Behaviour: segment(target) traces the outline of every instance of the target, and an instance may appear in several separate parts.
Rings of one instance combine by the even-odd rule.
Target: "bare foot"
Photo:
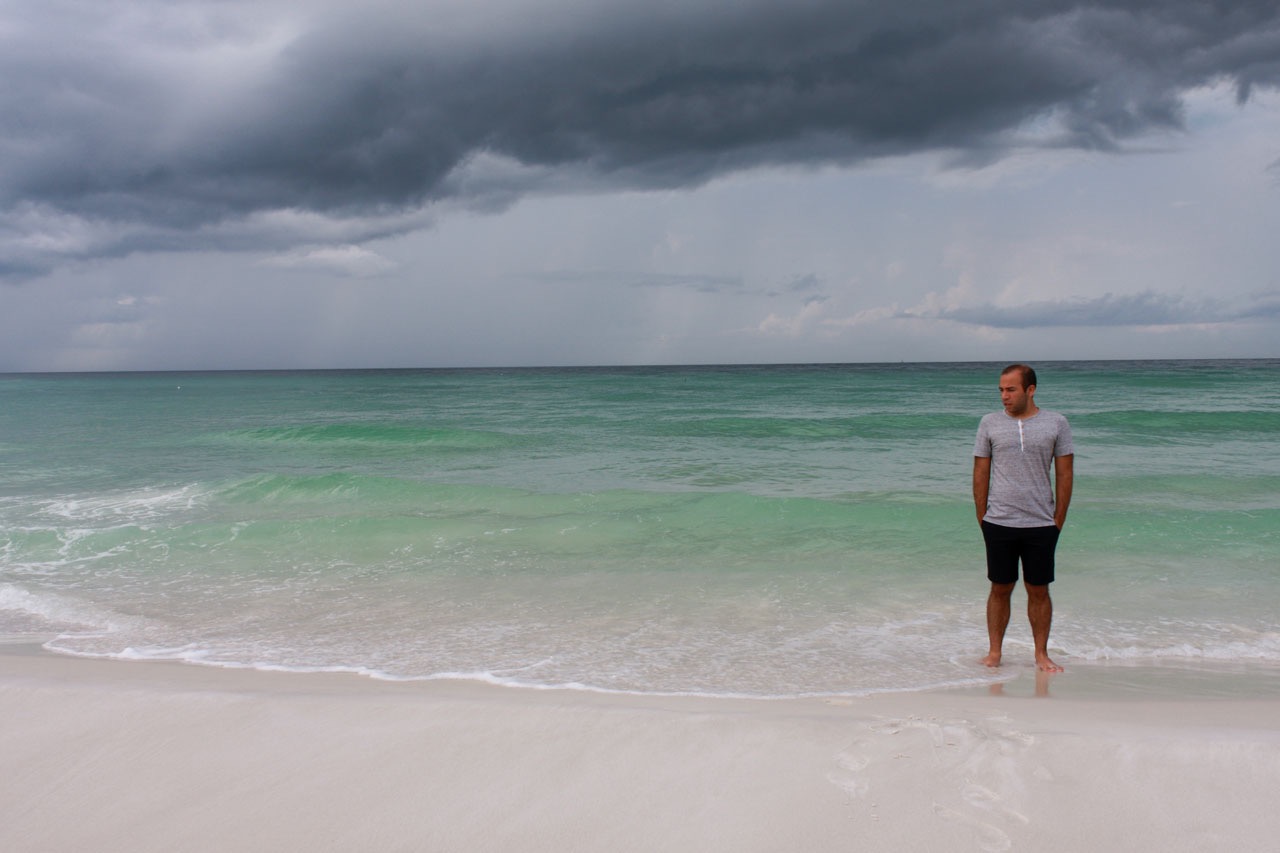
[[[1037,670],[1050,673],[1063,672],[1064,668],[1053,661],[1046,655],[1041,655],[1037,657]]]
[[[994,668],[1001,666],[1001,658],[1002,656],[1000,652],[991,652],[980,661],[986,666]]]

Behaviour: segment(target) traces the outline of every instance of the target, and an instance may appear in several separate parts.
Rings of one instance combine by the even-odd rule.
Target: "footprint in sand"
[[[837,758],[838,769],[827,776],[828,780],[851,796],[856,798],[865,796],[869,789],[869,782],[864,771],[871,761],[864,756],[842,752]]]
[[[873,737],[860,740],[836,756],[837,769],[828,775],[829,780],[854,798],[872,798],[879,770],[874,762],[902,758],[918,759],[923,781],[932,794],[932,815],[969,829],[976,849],[984,851],[1006,851],[1014,844],[1006,830],[1029,825],[1031,820],[1015,806],[1027,785],[1053,777],[1043,766],[1028,767],[1025,754],[1036,742],[1034,737],[1011,727],[1007,718],[993,718],[981,721],[910,718],[880,719],[865,726]],[[885,751],[875,740],[892,736],[897,742],[892,752]]]
[[[1012,841],[1008,834],[993,824],[985,822],[953,809],[934,803],[933,807],[935,814],[945,819],[968,826],[976,832],[976,840],[980,849],[989,853],[998,853],[1012,848]]]
[[[977,784],[970,783],[963,789],[963,797],[966,803],[974,807],[1006,816],[1015,822],[1026,825],[1030,823],[1029,819],[1023,814],[1007,806],[1001,796],[987,787]]]

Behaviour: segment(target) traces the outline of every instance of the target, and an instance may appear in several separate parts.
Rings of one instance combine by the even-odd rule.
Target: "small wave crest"
[[[518,441],[513,435],[495,431],[426,426],[411,424],[353,422],[271,427],[240,431],[229,435],[235,440],[278,445],[296,445],[310,447],[331,446],[352,449],[364,446],[381,452],[396,448],[448,450],[487,450],[510,445]]]
[[[948,435],[970,431],[973,423],[972,416],[931,413],[924,413],[911,416],[894,413],[823,417],[734,416],[728,415],[683,418],[655,421],[648,427],[653,433],[664,436],[692,438],[794,440],[799,442],[820,441],[848,441],[852,439],[887,439],[900,440],[905,436],[916,438]]]
[[[30,591],[14,584],[0,584],[0,627],[11,633],[73,632],[114,633],[132,624],[104,612],[97,608],[54,593]]]
[[[204,493],[195,484],[173,487],[159,487],[125,490],[85,496],[67,495],[44,500],[38,505],[41,513],[63,521],[86,523],[118,522],[122,524],[137,524],[166,517],[176,511],[192,509],[201,499]]]
[[[504,501],[522,493],[517,490],[494,487],[447,485],[395,477],[366,474],[327,473],[318,475],[266,474],[253,476],[228,485],[216,492],[216,498],[235,504],[310,504],[330,502],[347,512],[356,506],[362,514],[371,514],[377,508],[410,513],[418,512],[424,506],[446,508],[453,506],[462,509]]]
[[[1115,661],[1124,662],[1163,661],[1280,662],[1280,633],[1263,632],[1250,639],[1215,641],[1207,640],[1149,646],[1131,645],[1120,647],[1105,645],[1093,647],[1068,649],[1073,656],[1093,662]]]
[[[1006,673],[982,672],[953,660],[955,671],[949,678],[936,674],[934,678],[827,689],[736,690],[730,687],[690,684],[684,687],[609,686],[591,679],[575,680],[540,680],[532,674],[518,674],[506,669],[486,670],[444,670],[414,674],[406,674],[355,664],[290,664],[261,660],[240,660],[221,652],[193,644],[175,647],[153,646],[130,646],[117,650],[97,648],[69,637],[60,637],[45,644],[46,650],[75,657],[141,662],[178,662],[224,669],[300,674],[342,674],[395,683],[454,681],[476,683],[511,689],[542,691],[567,691],[608,695],[724,699],[785,700],[807,698],[855,698],[875,695],[988,685],[1009,678]]]

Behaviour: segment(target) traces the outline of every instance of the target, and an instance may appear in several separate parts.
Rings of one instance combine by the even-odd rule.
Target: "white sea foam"
[[[217,667],[300,673],[347,673],[388,681],[464,680],[525,689],[551,689],[623,694],[751,698],[836,697],[990,684],[1009,678],[1021,656],[1030,662],[1030,643],[1020,635],[1006,642],[1006,656],[1014,666],[991,672],[977,665],[977,625],[935,624],[936,636],[903,650],[900,634],[889,630],[881,636],[866,628],[842,636],[858,640],[816,643],[797,634],[759,638],[747,632],[718,631],[687,634],[664,648],[654,648],[655,636],[599,638],[568,625],[548,636],[546,626],[530,625],[529,652],[546,643],[562,646],[567,653],[555,658],[531,658],[521,666],[450,666],[465,660],[509,661],[522,655],[520,631],[478,624],[458,626],[451,642],[448,629],[418,638],[414,648],[406,625],[398,628],[370,618],[364,625],[341,623],[342,636],[314,634],[308,626],[273,625],[270,634],[240,633],[222,640],[179,643],[146,642],[144,638],[167,636],[162,626],[99,620],[99,631],[67,631],[47,646],[70,654],[131,660],[170,660]],[[1228,664],[1277,662],[1275,635],[1259,637],[1256,644],[1229,643],[1213,650],[1196,645],[1157,647],[1052,647],[1061,663],[1197,665],[1212,661]],[[66,620],[78,613],[42,597],[27,610],[39,610]],[[832,629],[813,633],[829,640],[842,634]],[[973,646],[973,655],[956,655],[954,649]],[[16,593],[7,589],[0,600],[13,602]],[[348,629],[361,635],[352,643]]]
[[[255,662],[230,659],[213,650],[195,646],[173,647],[128,647],[117,652],[94,651],[68,642],[66,637],[45,644],[49,650],[79,657],[128,661],[157,661],[180,662],[217,668],[298,674],[345,674],[396,683],[447,681],[473,682],[514,689],[545,691],[570,691],[614,695],[677,697],[723,699],[783,700],[801,698],[851,698],[882,694],[988,685],[1011,677],[1007,672],[990,672],[929,681],[921,681],[856,689],[782,692],[766,693],[708,689],[663,689],[612,687],[581,681],[540,681],[495,671],[477,670],[454,670],[408,675],[355,665],[291,665],[259,661]]]
[[[1120,647],[1104,646],[1072,649],[1071,654],[1083,660],[1094,661],[1210,661],[1236,662],[1257,661],[1280,662],[1280,634],[1272,633],[1258,634],[1252,641],[1241,640],[1218,642],[1203,638],[1196,642],[1188,642],[1166,645],[1130,646]]]
[[[11,614],[34,619],[40,630],[67,631],[116,632],[125,628],[125,622],[104,613],[98,608],[57,594],[46,592],[35,593],[14,584],[0,584],[0,611],[7,611]]]
[[[47,499],[39,504],[43,513],[67,522],[93,523],[110,522],[124,524],[141,524],[165,517],[177,510],[189,510],[197,504],[203,495],[202,490],[193,484],[179,487],[128,490],[96,495],[70,495]]]

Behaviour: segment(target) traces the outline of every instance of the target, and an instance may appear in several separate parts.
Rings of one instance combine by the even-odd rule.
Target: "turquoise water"
[[[985,648],[985,569],[970,493],[973,436],[980,415],[998,407],[997,364],[906,365],[0,376],[0,634],[34,637],[65,653],[302,670],[347,670],[394,678],[466,677],[511,684],[648,692],[773,696],[864,693],[985,682],[1009,676],[974,665]],[[1067,665],[1274,669],[1280,656],[1280,361],[1070,363],[1040,364],[1039,404],[1070,417],[1077,446],[1075,499],[1060,546],[1052,652]],[[1016,613],[1005,658],[1030,663],[1030,634]]]

